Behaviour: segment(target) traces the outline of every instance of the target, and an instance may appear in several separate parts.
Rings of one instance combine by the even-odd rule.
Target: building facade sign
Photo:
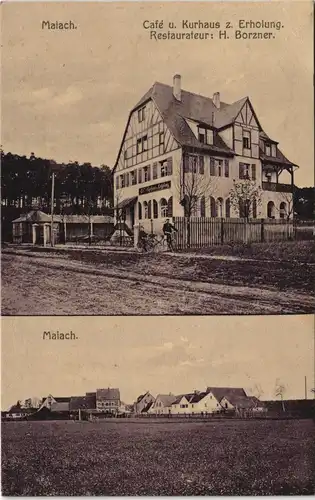
[[[150,193],[162,190],[171,188],[171,181],[164,181],[166,182],[161,182],[157,184],[139,188],[139,195],[149,194]]]

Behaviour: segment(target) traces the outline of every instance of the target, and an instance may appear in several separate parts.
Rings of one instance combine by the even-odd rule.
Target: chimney
[[[217,92],[215,94],[214,92],[213,99],[213,104],[217,107],[215,108],[220,109],[220,94],[221,93]]]
[[[173,78],[173,94],[174,96],[177,101],[181,101],[181,76],[178,74],[176,74]]]

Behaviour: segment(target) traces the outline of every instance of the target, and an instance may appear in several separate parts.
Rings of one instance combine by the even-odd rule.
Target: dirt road
[[[230,277],[225,285],[220,278],[217,282],[194,279],[193,281],[185,279],[185,274],[171,272],[167,275],[159,275],[158,271],[149,272],[150,266],[146,266],[143,260],[128,264],[129,255],[123,265],[103,265],[98,262],[87,262],[73,259],[68,255],[32,254],[17,254],[3,252],[2,257],[2,315],[148,315],[243,314],[256,314],[313,313],[315,305],[315,300],[311,293],[291,290],[281,290],[265,286],[239,286],[239,280],[233,285]],[[234,264],[225,262],[225,266]]]

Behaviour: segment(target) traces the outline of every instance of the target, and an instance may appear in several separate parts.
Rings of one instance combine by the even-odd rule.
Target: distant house
[[[177,396],[171,406],[171,413],[174,414],[186,414],[191,413],[191,408],[190,403],[191,399],[195,396],[195,393],[190,393],[188,394],[184,394]]]
[[[23,408],[19,405],[13,405],[8,411],[6,415],[6,419],[13,420],[18,420],[25,419],[31,415],[37,412],[37,408]]]
[[[53,397],[52,395],[48,395],[47,397],[42,398],[42,403],[41,401],[40,410],[44,407],[48,408],[49,410],[57,412],[64,411],[69,411],[70,399],[72,398],[68,397]]]
[[[155,400],[155,399],[149,391],[147,391],[147,392],[139,396],[134,404],[134,412],[137,414],[143,413],[143,410],[145,409],[146,413],[151,407]]]
[[[77,412],[80,410],[91,411],[96,410],[96,393],[95,393],[91,395],[90,396],[88,392],[86,396],[79,396],[71,397],[69,406],[70,412]]]
[[[120,405],[120,392],[118,388],[109,388],[105,389],[96,389],[96,408],[98,412],[107,412],[114,413],[118,412]]]
[[[176,396],[171,394],[158,394],[156,398],[151,407],[149,411],[150,413],[159,414],[169,414],[171,413],[171,409],[172,403],[176,400]]]

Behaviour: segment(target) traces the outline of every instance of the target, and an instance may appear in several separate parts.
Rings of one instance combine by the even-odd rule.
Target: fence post
[[[264,242],[264,219],[261,219],[261,242]]]

